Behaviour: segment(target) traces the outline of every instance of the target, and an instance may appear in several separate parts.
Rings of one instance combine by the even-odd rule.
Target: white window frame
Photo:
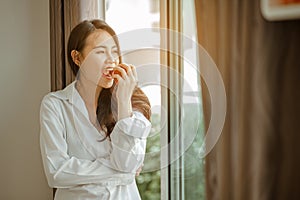
[[[177,126],[180,122],[182,112],[177,98],[182,98],[182,85],[183,87],[182,79],[180,78],[183,72],[183,62],[179,55],[183,55],[182,45],[181,47],[182,41],[180,35],[175,33],[182,33],[182,0],[160,0],[160,25],[162,29],[171,30],[163,33],[161,40],[161,47],[163,50],[161,53],[161,62],[162,66],[168,66],[168,70],[161,70],[161,80],[167,81],[162,85],[166,85],[169,87],[161,89],[162,93],[161,95],[162,99],[162,107],[165,107],[167,111],[167,128],[162,130],[161,137],[161,146],[170,146],[166,150],[161,152],[161,199],[170,199],[174,200],[185,199],[184,194],[184,180],[181,178],[184,177],[184,159],[178,155],[182,152],[177,150],[183,148],[182,140],[177,140],[174,145],[170,145],[171,141],[177,134],[181,135],[183,133],[182,126]],[[177,170],[182,176],[175,174]],[[168,166],[164,167],[166,162],[168,162]],[[171,87],[173,91],[166,89]],[[179,158],[177,159],[173,161],[173,158]],[[176,52],[175,54],[169,52]]]

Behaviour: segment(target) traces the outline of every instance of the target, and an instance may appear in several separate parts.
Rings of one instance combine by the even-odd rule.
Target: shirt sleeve
[[[146,149],[146,139],[150,132],[151,128],[151,124],[145,117],[141,112],[134,111],[132,117],[125,118],[117,122],[111,134],[112,151],[110,155],[110,163],[114,169],[125,172],[135,173],[142,164],[143,163]]]
[[[93,183],[98,184],[106,184],[110,183],[119,184],[130,184],[134,179],[134,174],[120,172],[102,163],[100,158],[93,161],[81,159],[74,157],[70,157],[68,154],[68,146],[65,137],[65,126],[62,118],[59,114],[60,112],[59,108],[55,102],[57,99],[46,96],[41,103],[40,114],[40,145],[42,158],[45,172],[49,186],[57,188],[67,188],[80,185]]]

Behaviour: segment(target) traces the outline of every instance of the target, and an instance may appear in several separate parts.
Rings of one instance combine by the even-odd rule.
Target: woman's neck
[[[83,100],[89,112],[94,112],[93,113],[93,115],[95,115],[98,104],[98,100],[100,93],[102,90],[102,88],[90,81],[79,79],[76,82],[75,86]],[[90,114],[92,113],[88,113]]]

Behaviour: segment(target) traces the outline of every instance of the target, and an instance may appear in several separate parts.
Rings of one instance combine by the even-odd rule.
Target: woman
[[[104,21],[98,20],[84,21],[76,26],[71,32],[68,43],[68,60],[73,71],[77,76],[76,80],[63,90],[50,93],[45,96],[41,104],[40,117],[40,143],[45,173],[50,187],[57,188],[55,200],[98,199],[134,199],[141,199],[135,181],[135,174],[140,172],[144,157],[147,137],[151,128],[150,119],[150,106],[147,96],[136,86],[137,80],[137,74],[134,66],[121,63],[119,43],[115,33]]]

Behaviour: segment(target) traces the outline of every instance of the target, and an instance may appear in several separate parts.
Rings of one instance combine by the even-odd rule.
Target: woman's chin
[[[113,81],[108,81],[110,82],[105,81],[107,82],[99,82],[98,85],[100,87],[107,89],[112,87],[113,85]]]

